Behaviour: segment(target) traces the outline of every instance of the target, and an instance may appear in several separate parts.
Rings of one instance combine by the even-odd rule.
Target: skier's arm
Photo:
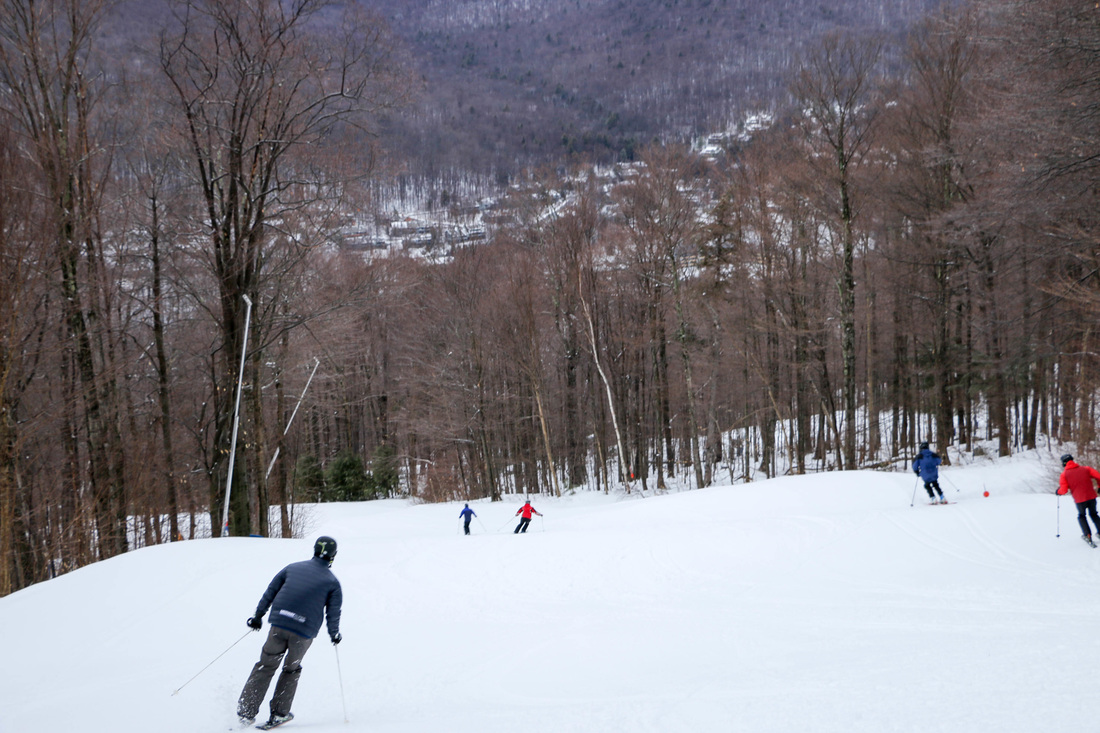
[[[335,587],[329,594],[326,604],[326,622],[329,635],[334,641],[340,636],[339,629],[341,615],[342,597],[342,589],[338,582]]]
[[[1059,482],[1059,488],[1057,491],[1057,495],[1066,495],[1069,491],[1068,481],[1067,481],[1065,472],[1063,472],[1060,477]]]
[[[270,607],[276,595],[284,583],[286,578],[286,567],[273,578],[265,592],[261,598],[256,610],[255,618],[260,618],[265,614]]]
[[[1091,478],[1096,480],[1100,483],[1100,471],[1092,467],[1087,467],[1087,469]]]

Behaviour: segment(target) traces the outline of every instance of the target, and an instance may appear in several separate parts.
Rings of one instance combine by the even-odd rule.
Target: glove
[[[262,616],[255,616],[249,618],[246,623],[251,628],[255,630],[261,629],[262,625]]]
[[[338,632],[335,634],[330,636],[331,641],[333,645],[339,644],[342,640],[342,635]]]
[[[1059,495],[1064,495],[1069,492],[1068,491],[1067,489],[1060,488],[1055,492]]]

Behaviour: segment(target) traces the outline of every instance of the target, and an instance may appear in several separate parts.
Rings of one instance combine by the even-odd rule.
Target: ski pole
[[[920,480],[919,474],[915,480],[913,492],[911,499],[911,503],[910,506],[913,507],[915,503],[915,497],[917,489]]]
[[[540,530],[541,532],[545,532],[544,519],[542,515],[540,513]]]
[[[176,695],[186,686],[211,666],[219,659],[227,653],[242,640],[257,629],[251,629],[242,636],[224,651],[216,657],[191,678],[172,693],[172,697]]]
[[[956,493],[961,493],[959,489],[950,479],[945,476],[944,475],[944,479],[953,487],[956,488]]]
[[[481,518],[477,518],[478,520],[479,525],[482,526],[484,532],[488,533],[488,531],[487,529],[480,519]]]
[[[1056,495],[1056,538],[1060,538],[1060,495]]]
[[[342,707],[344,715],[344,722],[347,723],[349,722],[347,714],[343,684],[338,651],[338,647],[334,642],[333,647],[336,658],[339,685],[341,697]]]

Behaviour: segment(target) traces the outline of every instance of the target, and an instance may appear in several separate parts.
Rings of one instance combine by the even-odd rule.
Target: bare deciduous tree
[[[856,289],[854,261],[859,233],[855,225],[860,208],[856,200],[855,176],[871,150],[873,135],[880,110],[877,83],[883,43],[876,39],[861,39],[831,35],[803,62],[792,90],[802,114],[803,129],[809,145],[809,162],[824,183],[819,189],[820,205],[828,211],[833,221],[838,253],[837,281],[843,377],[844,431],[843,459],[847,468],[856,468],[856,339],[855,316]]]
[[[402,94],[389,39],[381,22],[349,5],[337,23],[326,22],[324,11],[332,7],[326,0],[260,1],[183,0],[173,7],[176,26],[163,35],[160,47],[160,64],[173,89],[195,181],[204,204],[204,228],[208,239],[207,264],[217,290],[217,302],[209,304],[220,333],[216,368],[215,417],[211,448],[215,457],[210,486],[212,521],[218,524],[224,465],[222,455],[227,453],[235,382],[244,338],[244,296],[257,303],[257,332],[266,331],[265,313],[271,313],[272,295],[280,274],[275,262],[293,260],[319,242],[316,226],[290,229],[291,222],[313,225],[331,215],[345,180],[311,161],[310,149],[323,143],[334,145],[348,126],[365,126],[374,114],[397,103]],[[251,517],[266,517],[266,505],[249,507],[244,482],[236,483],[230,527],[235,534],[249,534]],[[258,406],[253,402],[253,421],[260,421]],[[262,475],[252,479],[262,486]],[[258,383],[254,372],[248,381]]]

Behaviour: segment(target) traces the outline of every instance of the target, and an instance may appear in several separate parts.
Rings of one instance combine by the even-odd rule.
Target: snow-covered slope
[[[343,642],[336,652],[323,635],[308,653],[288,732],[454,733],[783,731],[814,732],[1095,730],[1096,722],[1088,694],[1100,647],[1092,626],[1100,609],[1100,553],[1080,541],[1072,503],[1052,496],[1057,463],[1046,453],[944,471],[942,483],[954,506],[927,506],[907,473],[849,472],[790,478],[641,499],[588,494],[533,502],[542,513],[524,537],[510,533],[520,500],[475,504],[474,536],[461,536],[457,506],[380,502],[314,507],[309,540],[215,539],[148,548],[106,561],[0,599],[5,645],[0,732],[191,732],[235,729],[234,702],[264,639],[244,625],[271,576],[287,563],[309,557],[313,535],[330,533],[341,543],[334,569],[344,586]]]

